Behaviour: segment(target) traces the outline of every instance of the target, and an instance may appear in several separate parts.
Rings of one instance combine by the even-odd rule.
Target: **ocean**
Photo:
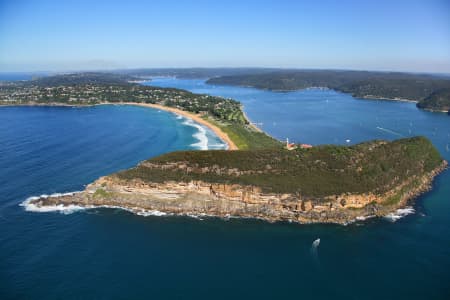
[[[31,73],[25,72],[0,72],[0,81],[13,81],[30,80],[35,76],[47,76],[49,72],[35,72]]]
[[[0,299],[284,299],[288,298],[315,299],[448,299],[450,295],[450,191],[450,172],[446,171],[436,179],[432,191],[422,196],[407,210],[386,218],[372,219],[345,226],[326,224],[304,225],[289,223],[267,223],[259,220],[176,217],[170,216],[141,216],[117,209],[100,209],[39,213],[26,211],[20,204],[30,196],[77,191],[100,176],[136,165],[139,161],[171,151],[186,149],[224,148],[223,143],[208,130],[170,113],[142,107],[108,105],[85,108],[57,107],[0,107]],[[182,80],[170,78],[156,78],[146,84],[181,88],[196,92],[234,98],[242,102],[249,119],[276,138],[317,145],[326,143],[351,144],[371,139],[393,139],[422,134],[430,138],[446,159],[450,159],[450,116],[418,110],[413,103],[363,100],[332,91],[315,89],[285,93],[281,93],[238,87],[206,85],[204,80]],[[320,244],[312,243],[320,237]]]

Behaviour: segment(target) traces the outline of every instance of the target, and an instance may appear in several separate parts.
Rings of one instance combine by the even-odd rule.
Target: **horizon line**
[[[142,70],[179,70],[200,69],[204,70],[225,69],[231,70],[235,69],[237,70],[241,69],[270,70],[315,71],[343,71],[366,72],[389,73],[419,74],[430,75],[450,75],[450,71],[415,71],[393,70],[382,70],[350,68],[312,68],[290,67],[275,67],[253,66],[225,67],[206,67],[194,66],[192,67],[134,67],[112,68],[78,69],[45,70],[25,71],[0,71],[0,74],[22,74],[45,73],[77,73],[100,72],[106,73],[111,72],[125,71]]]

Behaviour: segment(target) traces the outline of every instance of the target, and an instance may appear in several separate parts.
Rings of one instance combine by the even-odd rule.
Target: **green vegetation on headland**
[[[306,149],[298,149],[290,151],[283,149],[276,149],[237,151],[186,151],[169,153],[143,162],[136,167],[116,174],[119,178],[127,180],[140,179],[146,182],[189,182],[193,180],[224,184],[238,184],[246,186],[256,186],[269,193],[290,193],[310,197],[320,197],[345,193],[370,193],[381,194],[394,188],[414,176],[421,176],[432,171],[442,164],[441,156],[428,139],[421,137],[414,137],[391,142],[379,141],[368,142],[352,146],[339,146],[327,145]]]
[[[224,132],[240,150],[234,151],[188,151],[174,152],[142,162],[134,168],[103,177],[88,186],[84,192],[58,197],[42,197],[31,201],[38,206],[75,204],[88,207],[103,206],[118,206],[133,210],[154,210],[177,214],[204,214],[216,216],[229,216],[256,217],[272,221],[279,220],[294,220],[302,223],[319,222],[334,222],[344,224],[357,218],[375,215],[384,215],[399,207],[405,205],[406,201],[429,189],[432,179],[445,167],[445,163],[428,139],[421,137],[403,139],[392,142],[374,141],[351,146],[322,145],[307,149],[284,150],[283,144],[267,135],[249,123],[242,110],[241,104],[231,99],[195,94],[180,89],[151,87],[137,84],[137,78],[124,74],[83,73],[62,75],[23,82],[9,83],[0,83],[0,103],[8,105],[88,105],[108,103],[144,103],[170,107],[196,114],[208,122]],[[440,98],[433,96],[435,100],[440,103]]]
[[[402,73],[354,71],[310,70],[288,70],[284,71],[261,72],[256,74],[245,74],[222,76],[209,79],[206,83],[224,85],[233,85],[244,86],[277,91],[289,91],[317,87],[322,87],[352,94],[352,96],[360,98],[365,98],[399,100],[409,100],[419,102],[417,106],[425,109],[439,111],[448,111],[450,108],[450,99],[449,95],[450,85],[450,78],[431,75]]]
[[[240,103],[231,99],[201,94],[196,94],[183,90],[172,88],[164,88],[140,85],[136,83],[137,78],[132,76],[106,73],[75,73],[39,78],[31,81],[11,82],[0,82],[0,105],[88,105],[129,102],[155,104],[176,108],[196,114],[200,114],[203,118],[216,125],[223,130],[240,149],[251,149],[281,147],[280,142],[257,130],[251,125],[245,117]]]
[[[286,221],[304,223],[336,223],[343,224],[375,216],[384,216],[406,205],[409,200],[430,189],[433,178],[446,167],[446,163],[426,138],[416,137],[392,142],[374,141],[352,146],[319,146],[314,148],[289,150],[279,149],[225,151],[193,151],[173,152],[140,163],[137,167],[100,178],[87,186],[83,192],[55,197],[32,198],[29,203],[38,207],[78,205],[85,207],[119,207],[139,213],[156,211],[176,215],[259,218],[268,221]]]
[[[249,124],[245,124],[233,122],[229,122],[221,120],[216,118],[204,117],[204,119],[220,128],[235,144],[240,150],[272,149],[273,148],[282,148],[284,144],[277,140],[269,136],[265,133],[252,126]]]

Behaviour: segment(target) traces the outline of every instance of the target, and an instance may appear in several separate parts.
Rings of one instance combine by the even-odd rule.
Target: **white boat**
[[[319,238],[315,240],[314,240],[312,244],[313,247],[316,248],[320,245],[320,238]]]

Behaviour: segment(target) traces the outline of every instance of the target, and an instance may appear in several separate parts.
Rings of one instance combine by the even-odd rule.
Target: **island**
[[[328,88],[341,92],[348,93],[357,98],[372,99],[379,99],[417,102],[418,108],[434,111],[446,112],[450,111],[450,77],[442,75],[416,74],[392,72],[349,71],[331,70],[277,70],[264,72],[218,76],[208,80],[207,83],[218,85],[233,85],[251,87],[276,91],[290,91],[311,88]]]
[[[243,112],[241,104],[235,100],[193,93],[177,89],[144,86],[136,83],[140,79],[131,75],[98,73],[80,73],[59,75],[22,82],[5,82],[0,85],[0,104],[7,105],[94,105],[116,104],[139,105],[166,110],[192,118],[215,131],[229,145],[228,150],[188,151],[171,152],[142,162],[136,167],[100,178],[86,187],[85,191],[54,196],[33,197],[27,200],[26,206],[37,209],[49,207],[116,207],[139,213],[199,216],[256,218],[268,221],[286,221],[302,223],[331,223],[346,224],[371,217],[388,215],[430,189],[434,178],[447,167],[447,163],[428,139],[421,137],[406,138],[390,142],[377,140],[350,146],[322,145],[318,146],[285,144],[269,136],[250,123]]]

